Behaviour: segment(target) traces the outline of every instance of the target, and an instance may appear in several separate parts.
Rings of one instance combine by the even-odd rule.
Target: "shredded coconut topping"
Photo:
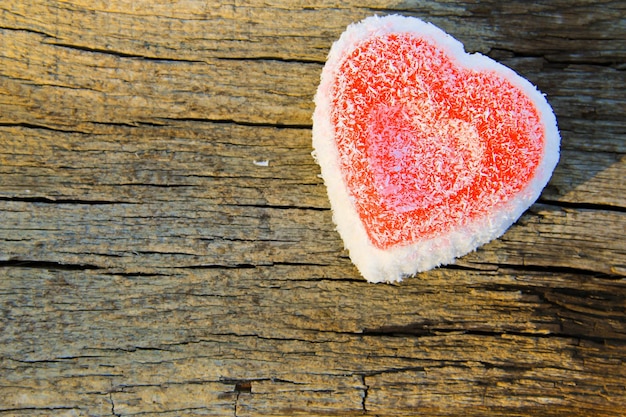
[[[545,131],[531,99],[496,72],[465,69],[433,44],[413,33],[391,33],[365,40],[341,61],[331,93],[331,115],[343,178],[358,214],[372,243],[380,249],[409,244],[462,226],[504,204],[527,185],[541,160]]]

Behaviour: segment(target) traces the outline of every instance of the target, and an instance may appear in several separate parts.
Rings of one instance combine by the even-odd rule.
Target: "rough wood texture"
[[[121,416],[237,415],[396,415],[626,416],[626,124],[625,3],[616,1],[430,1],[310,2],[252,0],[221,5],[203,1],[4,0],[0,8],[0,415]],[[483,52],[510,66],[539,86],[555,109],[563,136],[561,162],[540,200],[504,236],[450,266],[425,273],[397,285],[367,284],[352,266],[333,227],[325,191],[310,153],[312,101],[326,53],[347,24],[369,15],[395,12],[430,19],[465,43],[467,50]]]

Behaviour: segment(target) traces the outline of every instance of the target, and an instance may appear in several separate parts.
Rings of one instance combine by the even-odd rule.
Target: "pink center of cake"
[[[377,247],[382,249],[411,243],[456,229],[480,217],[513,198],[527,185],[540,161],[544,140],[544,129],[534,105],[526,95],[501,76],[492,71],[484,72],[463,68],[441,50],[413,34],[391,34],[363,42],[342,61],[332,93],[332,117],[344,180],[370,240]]]

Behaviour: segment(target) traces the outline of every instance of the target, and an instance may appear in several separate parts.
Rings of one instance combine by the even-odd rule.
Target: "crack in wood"
[[[163,57],[134,54],[118,51],[107,49],[84,46],[80,45],[57,42],[48,42],[48,44],[56,46],[85,52],[109,55],[120,58],[128,58],[164,62],[172,62],[197,63],[206,64],[206,62],[201,60],[197,60],[181,59],[169,57]]]
[[[361,396],[361,408],[364,413],[367,413],[368,411],[367,407],[367,403],[369,391],[370,386],[367,384],[366,379],[366,375],[362,374],[361,376],[360,374],[361,382],[363,388]]]
[[[20,259],[11,259],[7,260],[0,260],[0,268],[26,268],[52,270],[71,271],[99,270],[102,269],[100,266],[91,264],[68,264],[59,262],[38,260]]]
[[[539,204],[544,204],[548,206],[552,206],[573,209],[578,210],[611,211],[621,213],[626,213],[626,207],[622,206],[615,205],[594,203],[584,202],[572,202],[540,198],[537,202]]]
[[[312,124],[299,124],[281,123],[259,122],[254,122],[231,119],[201,118],[178,117],[176,118],[160,118],[159,120],[182,122],[207,123],[214,124],[227,124],[239,126],[266,128],[286,129],[305,130],[309,130],[312,128]]]
[[[111,387],[111,393],[110,391],[108,396],[111,406],[111,415],[116,417],[120,417],[121,415],[122,414],[118,414],[115,409],[115,402],[113,396],[113,387]]]
[[[134,202],[107,200],[70,199],[66,198],[59,198],[47,196],[32,197],[22,196],[14,196],[8,197],[0,196],[0,201],[33,203],[54,204],[89,205],[102,205],[125,204],[138,204]]]
[[[33,129],[42,130],[53,132],[73,134],[90,135],[91,133],[86,131],[68,128],[63,129],[58,127],[53,127],[39,124],[22,122],[17,123],[11,122],[0,122],[0,127],[15,128]]]
[[[0,30],[14,31],[23,32],[44,36],[48,38],[57,38],[49,33],[37,30],[30,28],[21,28],[4,26],[0,26]]]
[[[244,61],[242,62],[251,61],[265,61],[285,63],[289,63],[302,64],[306,65],[311,63],[320,67],[319,70],[325,63],[325,61],[315,60],[316,59],[293,58],[289,58],[274,56],[236,56],[216,56],[213,58],[226,61]]]

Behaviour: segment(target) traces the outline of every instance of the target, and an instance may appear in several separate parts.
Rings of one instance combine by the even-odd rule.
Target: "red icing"
[[[332,117],[344,180],[368,235],[374,245],[383,249],[444,233],[482,216],[519,193],[531,178],[540,161],[544,139],[544,131],[535,106],[524,93],[493,71],[480,72],[462,67],[440,49],[412,34],[392,34],[365,41],[342,61],[332,93]]]

